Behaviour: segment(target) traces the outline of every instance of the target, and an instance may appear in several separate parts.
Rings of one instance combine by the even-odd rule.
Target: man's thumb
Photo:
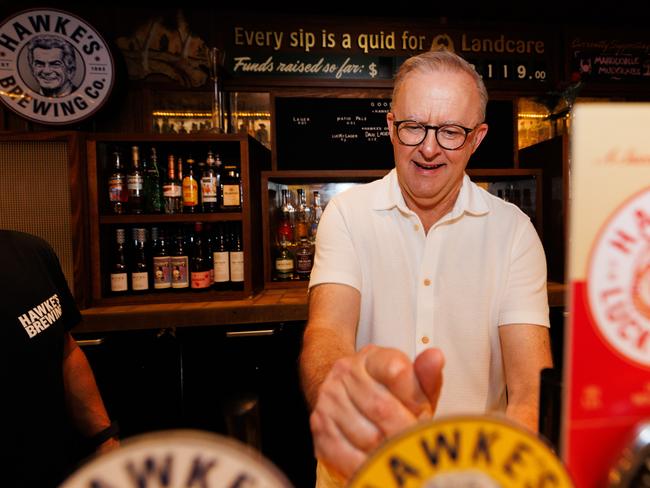
[[[439,397],[443,379],[442,373],[445,361],[443,353],[438,349],[431,348],[424,351],[417,356],[414,362],[414,370],[422,390],[428,399],[434,412],[436,408]]]

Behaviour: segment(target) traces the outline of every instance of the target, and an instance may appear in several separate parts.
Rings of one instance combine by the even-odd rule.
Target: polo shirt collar
[[[468,175],[465,173],[459,195],[452,210],[448,215],[448,218],[455,218],[460,216],[465,213],[473,215],[482,215],[488,213],[489,207],[485,197],[477,186],[472,183]],[[412,213],[412,211],[407,207],[399,186],[396,169],[394,167],[383,179],[385,184],[380,186],[381,191],[377,192],[375,196],[372,208],[376,210],[388,210],[397,207],[401,212]]]

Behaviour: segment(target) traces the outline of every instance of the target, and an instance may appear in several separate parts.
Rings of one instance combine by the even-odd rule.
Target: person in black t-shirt
[[[3,390],[0,408],[2,424],[1,437],[4,454],[0,456],[0,486],[45,488],[57,485],[77,466],[79,451],[73,448],[73,431],[87,439],[100,452],[119,446],[115,424],[111,424],[87,359],[69,332],[82,318],[69,289],[55,253],[44,240],[25,233],[0,230],[0,345],[3,349],[0,361],[0,384]]]

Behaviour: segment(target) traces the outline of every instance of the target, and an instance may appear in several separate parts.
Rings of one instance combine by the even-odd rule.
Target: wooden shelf
[[[175,223],[192,222],[196,221],[205,222],[237,221],[242,220],[242,212],[216,212],[214,213],[176,214],[169,215],[167,214],[151,214],[109,215],[104,215],[99,217],[99,224],[130,224],[153,223]]]
[[[227,300],[222,296],[218,299],[212,299],[212,293],[218,292],[195,293],[201,297],[201,301],[180,301],[172,292],[165,303],[104,305],[82,310],[83,321],[72,332],[92,332],[202,326],[223,326],[247,324],[270,324],[284,322],[305,322],[308,317],[308,303],[307,282],[300,282],[302,286],[282,289],[266,289],[255,295],[234,300]],[[548,282],[549,306],[554,307],[564,306],[565,302],[566,285],[562,283]]]

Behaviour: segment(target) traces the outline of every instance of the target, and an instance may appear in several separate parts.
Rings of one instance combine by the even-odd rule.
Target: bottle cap
[[[147,241],[146,236],[146,229],[144,228],[134,228],[136,241],[137,240],[141,242],[144,243]]]

